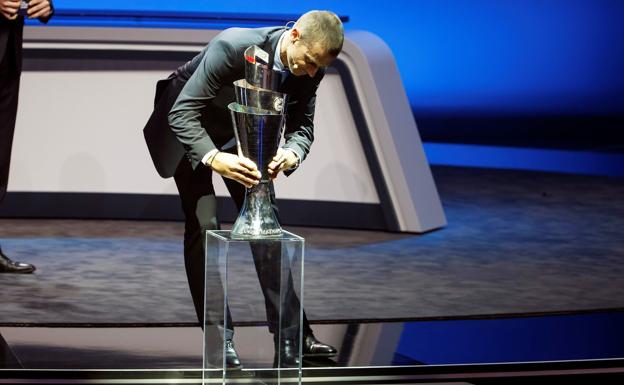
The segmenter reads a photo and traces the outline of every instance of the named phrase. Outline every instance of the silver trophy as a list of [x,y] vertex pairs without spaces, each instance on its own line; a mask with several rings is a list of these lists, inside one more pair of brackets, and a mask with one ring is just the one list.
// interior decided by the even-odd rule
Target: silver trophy
[[233,82],[237,101],[228,105],[232,118],[239,156],[243,156],[255,162],[262,176],[258,185],[246,189],[244,204],[232,229],[232,238],[243,239],[272,238],[281,236],[282,230],[271,204],[270,195],[270,179],[268,175],[268,166],[277,152],[285,119],[284,112],[287,95],[276,91],[281,79],[281,73],[268,68],[268,54],[255,45],[245,50],[245,78]]

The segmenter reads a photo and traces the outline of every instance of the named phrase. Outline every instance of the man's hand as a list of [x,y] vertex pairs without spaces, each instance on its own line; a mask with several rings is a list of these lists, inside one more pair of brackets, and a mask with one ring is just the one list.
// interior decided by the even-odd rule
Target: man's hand
[[247,158],[224,152],[218,152],[211,161],[210,167],[219,174],[227,178],[232,179],[250,188],[259,183],[262,174],[259,172],[255,163]]
[[49,0],[30,0],[28,4],[27,14],[29,19],[39,18],[42,17],[46,17],[50,15],[52,11],[51,5]]
[[17,18],[20,4],[20,0],[0,0],[0,12],[5,18],[9,20],[13,20]]
[[292,168],[297,165],[299,161],[298,157],[292,150],[288,149],[284,149],[280,147],[277,152],[277,153],[268,166],[268,172],[271,179],[275,179],[281,171],[287,170]]

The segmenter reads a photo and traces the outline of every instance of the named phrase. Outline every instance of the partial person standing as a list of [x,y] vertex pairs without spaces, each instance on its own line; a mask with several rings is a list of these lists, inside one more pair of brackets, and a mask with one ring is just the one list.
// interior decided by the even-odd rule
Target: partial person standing
[[[48,0],[32,0],[28,1],[12,0],[0,0],[0,205],[4,198],[7,189],[11,154],[18,104],[19,87],[22,65],[22,47],[24,18],[37,19],[46,24],[54,12],[52,2]],[[4,254],[0,245],[0,273],[32,273],[36,267],[31,264],[13,261]]]

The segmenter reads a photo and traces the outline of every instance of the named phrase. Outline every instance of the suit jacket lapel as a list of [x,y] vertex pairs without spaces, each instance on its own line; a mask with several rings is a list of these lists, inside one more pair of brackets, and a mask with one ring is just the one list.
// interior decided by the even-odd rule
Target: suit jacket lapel
[[277,48],[277,45],[282,34],[286,30],[285,26],[284,28],[280,28],[269,33],[262,48],[264,50],[269,54],[269,68],[273,68],[274,64],[274,60],[275,52]]

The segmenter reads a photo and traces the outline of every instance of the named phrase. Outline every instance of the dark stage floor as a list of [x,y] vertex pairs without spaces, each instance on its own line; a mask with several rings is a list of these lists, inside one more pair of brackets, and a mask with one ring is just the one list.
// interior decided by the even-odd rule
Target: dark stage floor
[[[624,341],[620,326],[624,321],[624,242],[624,179],[510,171],[449,168],[433,168],[449,222],[448,228],[422,235],[335,229],[285,227],[306,238],[306,262],[305,308],[318,336],[340,348],[340,355],[333,361],[306,363],[309,380],[317,383],[314,365],[329,368],[410,368],[411,383],[434,379],[471,379],[459,374],[444,377],[443,373],[456,373],[458,366],[490,377],[491,370],[478,365],[505,365],[510,362],[550,363],[550,370],[560,362],[575,362],[573,369],[607,366],[612,373],[621,373]],[[201,363],[201,332],[195,321],[181,255],[182,223],[166,222],[50,220],[0,220],[0,235],[4,251],[15,259],[35,263],[39,269],[34,275],[0,275],[0,332],[9,347],[4,352],[7,367],[17,363],[27,369],[87,370],[85,377],[109,379],[112,372],[97,372],[101,369],[165,370],[163,377],[198,382],[197,368]],[[249,365],[270,366],[268,359],[256,356],[252,347],[271,344],[265,327],[255,326],[260,310],[233,306],[239,353]],[[503,370],[534,370],[521,364]],[[32,372],[11,371],[18,379]]]
[[[624,179],[498,170],[438,168],[434,172],[449,222],[446,228],[422,235],[336,229],[285,227],[306,238],[306,265],[305,306],[310,319],[320,321],[462,318],[474,316],[581,311],[624,308],[624,208]],[[91,323],[182,323],[195,321],[183,265],[181,240],[184,225],[172,222],[46,220],[6,220],[0,220],[2,245],[8,256],[37,264],[38,272],[29,276],[4,275],[0,281],[0,291],[5,298],[21,298],[0,303],[0,324]],[[255,322],[246,315],[262,313],[262,308],[251,311],[233,309],[236,321]]]

